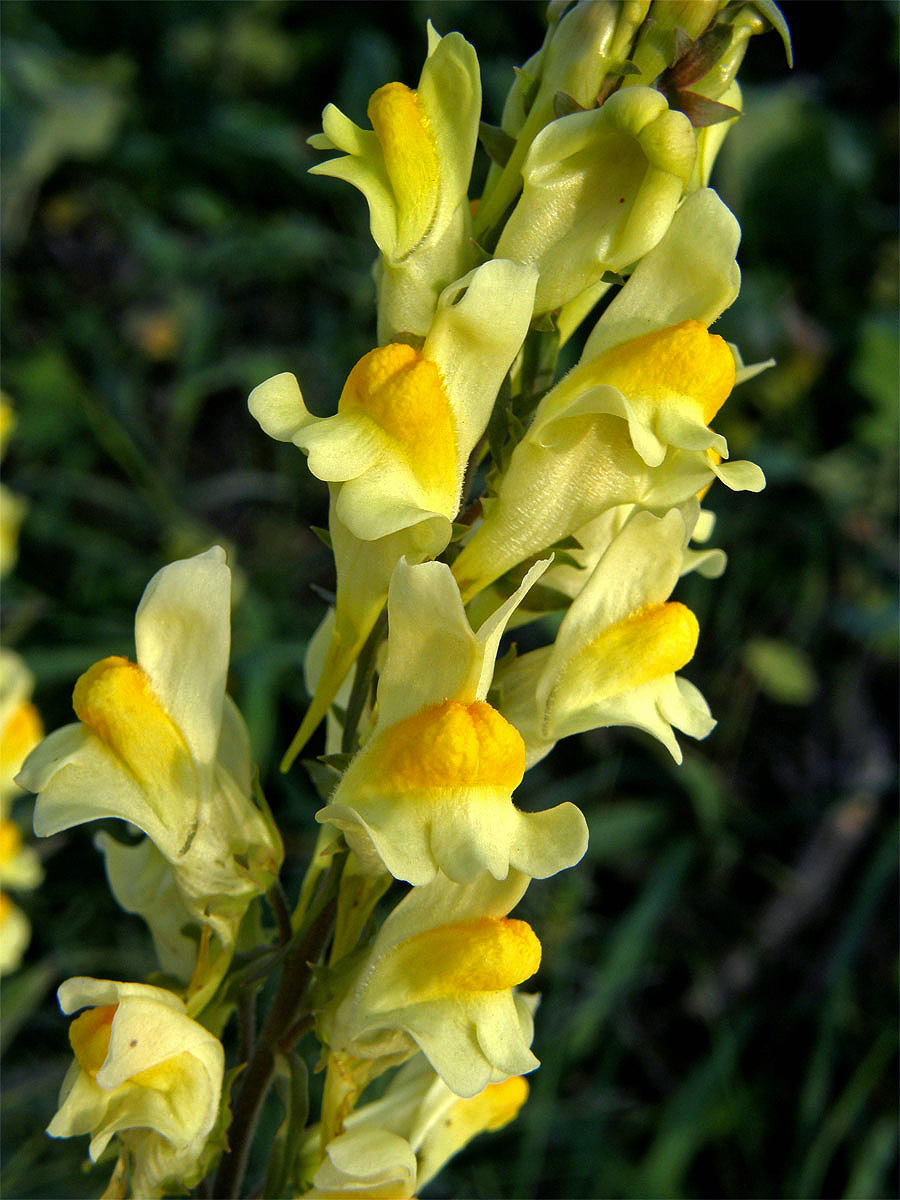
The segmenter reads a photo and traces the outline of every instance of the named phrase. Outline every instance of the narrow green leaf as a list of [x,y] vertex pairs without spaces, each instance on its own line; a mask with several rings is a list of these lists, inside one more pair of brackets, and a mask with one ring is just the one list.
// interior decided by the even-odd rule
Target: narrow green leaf
[[854,1124],[861,1119],[866,1104],[897,1052],[896,1031],[887,1028],[877,1039],[826,1116],[802,1166],[794,1194],[801,1196],[819,1195],[832,1159]]

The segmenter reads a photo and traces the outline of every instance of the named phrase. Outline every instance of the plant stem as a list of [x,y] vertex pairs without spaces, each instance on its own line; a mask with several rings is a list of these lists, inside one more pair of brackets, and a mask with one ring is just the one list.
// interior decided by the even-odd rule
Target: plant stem
[[276,1053],[284,1036],[290,1034],[297,1021],[296,1010],[310,978],[312,966],[318,959],[331,933],[336,909],[336,898],[332,896],[325,903],[306,931],[286,957],[279,985],[234,1101],[231,1128],[231,1145],[222,1158],[214,1182],[213,1193],[218,1200],[238,1200],[259,1113],[275,1073]]
[[277,921],[279,944],[283,946],[289,942],[293,933],[290,908],[282,886],[280,880],[276,880],[265,896]]

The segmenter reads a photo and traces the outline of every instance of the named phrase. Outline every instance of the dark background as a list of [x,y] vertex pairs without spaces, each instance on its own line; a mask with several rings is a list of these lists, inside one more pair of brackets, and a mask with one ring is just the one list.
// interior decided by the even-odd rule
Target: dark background
[[[775,356],[779,365],[736,392],[717,421],[735,455],[760,462],[770,482],[761,496],[710,493],[729,567],[720,581],[687,580],[678,594],[700,617],[701,647],[686,673],[706,694],[720,725],[676,767],[651,739],[619,729],[573,738],[530,774],[518,796],[523,808],[577,799],[591,822],[591,847],[580,867],[530,889],[522,908],[545,945],[531,1100],[514,1126],[470,1146],[426,1192],[435,1197],[891,1196],[896,1194],[897,774],[897,6],[861,3],[785,3],[797,64],[789,73],[777,35],[753,39],[742,73],[746,114],[732,131],[713,181],[743,223],[743,294],[717,327],[750,361]],[[3,385],[19,414],[3,479],[30,503],[15,574],[4,582],[4,640],[26,657],[37,678],[36,698],[49,729],[71,719],[70,690],[79,672],[108,653],[131,653],[133,612],[148,577],[166,561],[224,542],[240,575],[230,688],[249,723],[267,795],[286,835],[290,891],[313,841],[316,798],[299,770],[282,778],[275,766],[306,702],[297,662],[324,606],[309,586],[333,587],[329,556],[307,527],[326,523],[325,488],[307,474],[300,453],[267,440],[245,411],[248,390],[275,371],[294,370],[312,407],[330,412],[349,368],[375,342],[371,250],[363,200],[346,185],[305,174],[317,157],[304,145],[328,100],[362,123],[370,91],[394,77],[415,84],[424,58],[426,17],[471,39],[482,61],[486,118],[496,120],[513,72],[543,37],[539,3],[4,2],[3,17]],[[35,928],[25,968],[4,982],[4,1196],[94,1196],[103,1189],[108,1167],[84,1174],[85,1139],[53,1143],[43,1135],[70,1052],[52,991],[72,973],[138,980],[150,961],[142,923],[117,912],[87,828],[41,843],[48,879],[39,891],[19,898]]]

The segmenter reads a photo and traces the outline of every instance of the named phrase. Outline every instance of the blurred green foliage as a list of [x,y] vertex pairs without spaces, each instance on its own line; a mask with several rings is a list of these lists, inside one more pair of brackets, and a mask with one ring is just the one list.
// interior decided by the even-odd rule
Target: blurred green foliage
[[[787,78],[777,37],[754,39],[744,71],[746,112],[730,135],[714,181],[743,224],[743,294],[718,327],[752,361],[775,357],[778,365],[737,391],[718,422],[736,454],[761,462],[770,482],[761,497],[711,494],[730,568],[720,581],[686,580],[681,595],[701,620],[701,647],[689,671],[721,722],[677,769],[658,745],[624,731],[599,731],[561,747],[525,779],[522,807],[576,798],[592,823],[591,849],[581,866],[529,891],[522,909],[545,943],[536,1050],[543,1063],[518,1123],[468,1149],[427,1191],[434,1197],[892,1196],[896,1178],[896,771],[898,306],[896,6],[860,2],[783,5],[793,32],[797,69]],[[30,503],[15,574],[4,582],[4,640],[28,658],[49,728],[69,720],[72,680],[97,657],[131,651],[133,611],[148,577],[166,561],[223,541],[238,572],[231,690],[248,720],[263,779],[296,871],[312,845],[315,797],[299,771],[282,778],[274,768],[306,700],[298,664],[330,586],[329,556],[308,528],[325,522],[325,493],[294,449],[268,441],[246,414],[246,392],[274,371],[294,370],[318,412],[334,405],[347,370],[374,340],[371,253],[362,201],[347,188],[305,174],[315,157],[304,144],[330,99],[361,121],[369,92],[391,77],[415,82],[424,52],[424,19],[469,36],[481,55],[488,119],[496,119],[513,71],[541,39],[540,4],[287,3],[277,0],[39,3],[3,2],[3,383],[19,415],[3,475]],[[4,1196],[95,1196],[106,1183],[103,1169],[83,1173],[84,1145],[44,1137],[70,1052],[52,989],[71,973],[138,979],[147,972],[148,941],[139,922],[116,911],[87,829],[42,843],[48,882],[24,901],[35,928],[26,968],[4,983]]]

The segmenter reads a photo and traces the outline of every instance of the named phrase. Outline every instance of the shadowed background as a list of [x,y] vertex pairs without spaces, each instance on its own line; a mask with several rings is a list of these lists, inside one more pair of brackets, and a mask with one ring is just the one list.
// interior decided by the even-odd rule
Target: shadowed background
[[[761,496],[710,493],[729,567],[722,580],[687,579],[677,593],[700,617],[701,646],[685,674],[704,691],[720,724],[706,742],[686,745],[681,769],[651,739],[618,729],[572,738],[529,774],[517,797],[525,809],[577,799],[591,823],[591,847],[580,867],[530,889],[520,910],[544,942],[532,1096],[515,1125],[473,1144],[425,1192],[430,1197],[890,1196],[896,1193],[896,916],[897,34],[895,5],[863,3],[786,3],[797,67],[788,73],[776,34],[752,40],[742,74],[746,114],[731,132],[713,181],[742,223],[743,294],[717,327],[751,361],[775,356],[778,366],[736,391],[717,421],[735,456],[760,462],[770,482]],[[295,371],[314,410],[332,412],[348,368],[375,343],[366,205],[347,185],[305,174],[317,157],[305,144],[328,100],[362,123],[369,93],[391,78],[415,84],[425,52],[425,18],[471,39],[482,61],[486,119],[496,121],[513,72],[542,39],[542,5],[518,3],[63,3],[4,2],[3,12],[3,386],[18,411],[3,480],[30,502],[15,573],[3,583],[4,641],[27,658],[48,729],[70,720],[73,679],[101,656],[132,653],[132,615],[147,579],[165,562],[223,542],[238,572],[230,688],[248,722],[267,795],[285,834],[292,895],[314,838],[317,797],[300,769],[283,778],[275,766],[306,704],[298,663],[333,580],[330,556],[307,527],[326,524],[326,492],[295,449],[268,441],[245,411],[248,390],[277,370]],[[141,921],[120,913],[109,896],[91,828],[80,828],[40,844],[48,878],[39,891],[20,898],[35,928],[25,967],[3,983],[5,1197],[78,1197],[102,1192],[109,1167],[84,1174],[85,1139],[53,1143],[43,1135],[71,1052],[52,992],[70,974],[142,979],[152,958]]]

